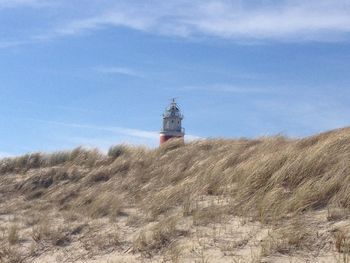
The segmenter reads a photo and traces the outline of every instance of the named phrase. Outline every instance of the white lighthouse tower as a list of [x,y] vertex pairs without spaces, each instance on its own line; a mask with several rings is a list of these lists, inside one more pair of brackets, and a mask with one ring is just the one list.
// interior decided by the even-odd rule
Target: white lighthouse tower
[[184,128],[182,128],[182,124],[183,116],[174,98],[172,101],[168,107],[166,109],[163,115],[163,126],[160,132],[160,145],[161,145],[167,141],[172,138],[184,138],[185,132],[184,133]]

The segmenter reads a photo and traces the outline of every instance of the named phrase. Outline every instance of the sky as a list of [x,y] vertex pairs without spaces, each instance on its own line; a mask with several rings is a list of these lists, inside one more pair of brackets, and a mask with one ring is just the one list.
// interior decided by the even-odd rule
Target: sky
[[105,152],[111,145],[125,143],[157,147],[163,112],[172,97],[176,97],[183,113],[187,139],[256,137],[280,134],[295,138],[307,136],[328,130],[350,125],[350,1],[342,0],[166,0],[0,0],[0,157],[19,155],[29,152],[65,150],[79,146],[96,147]]

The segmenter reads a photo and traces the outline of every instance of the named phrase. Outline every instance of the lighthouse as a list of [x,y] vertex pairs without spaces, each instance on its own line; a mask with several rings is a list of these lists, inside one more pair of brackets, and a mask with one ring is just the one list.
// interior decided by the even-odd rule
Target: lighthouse
[[180,109],[175,100],[173,98],[170,104],[166,109],[163,115],[163,126],[160,132],[160,145],[161,145],[167,141],[172,138],[184,138],[185,132],[184,133],[184,128],[182,128],[182,124],[183,116],[181,113]]

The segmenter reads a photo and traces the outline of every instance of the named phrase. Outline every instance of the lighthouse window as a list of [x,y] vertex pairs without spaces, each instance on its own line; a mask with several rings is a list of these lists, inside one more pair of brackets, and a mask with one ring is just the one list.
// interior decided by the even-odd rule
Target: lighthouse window
[[172,123],[174,123],[174,120],[172,120]]

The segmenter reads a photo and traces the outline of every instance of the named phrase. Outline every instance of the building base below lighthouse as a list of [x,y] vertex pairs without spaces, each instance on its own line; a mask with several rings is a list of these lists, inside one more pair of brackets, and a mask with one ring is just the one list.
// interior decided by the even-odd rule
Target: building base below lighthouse
[[174,134],[160,133],[160,145],[164,144],[166,142],[171,139],[180,138],[184,139],[184,133],[180,132],[176,134]]
[[184,138],[181,136],[177,137],[173,136],[164,136],[166,135],[162,136],[161,134],[160,139],[160,145],[164,144],[166,142],[171,139],[178,138]]

